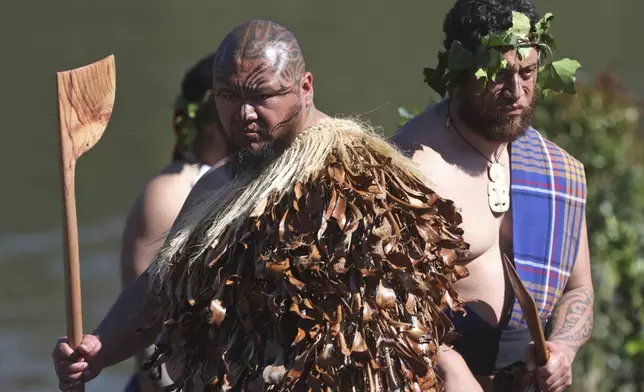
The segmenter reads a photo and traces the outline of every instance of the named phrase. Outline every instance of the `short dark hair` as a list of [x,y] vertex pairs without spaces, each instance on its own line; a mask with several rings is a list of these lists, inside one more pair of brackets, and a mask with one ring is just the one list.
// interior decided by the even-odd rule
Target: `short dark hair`
[[213,76],[214,52],[202,58],[185,73],[181,83],[181,92],[186,100],[190,102],[200,102],[208,91],[213,88]]
[[457,0],[444,19],[443,30],[445,34],[444,47],[449,51],[454,41],[460,41],[463,46],[474,52],[480,44],[481,38],[491,32],[508,30],[512,25],[512,11],[523,13],[529,18],[533,27],[540,18],[535,7],[530,0]]
[[[222,129],[212,94],[213,84],[213,70],[215,53],[203,57],[184,74],[180,84],[180,94],[175,102],[174,115],[174,129],[177,140],[173,153],[173,161],[184,161],[191,162],[198,158],[194,156],[204,147],[207,135],[203,133],[203,126],[207,124],[216,124]],[[189,104],[196,104],[197,108],[193,118],[189,113]],[[191,133],[196,131],[196,135]]]
[[196,124],[199,128],[203,124],[217,123],[219,121],[216,110],[212,93],[214,76],[214,70],[215,52],[201,58],[201,59],[187,71],[182,80],[181,85],[181,92],[186,101],[199,104],[195,119]]

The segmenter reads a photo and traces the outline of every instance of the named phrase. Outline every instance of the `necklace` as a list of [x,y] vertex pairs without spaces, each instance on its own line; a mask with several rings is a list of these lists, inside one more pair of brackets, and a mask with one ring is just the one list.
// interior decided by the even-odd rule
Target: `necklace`
[[493,161],[484,154],[479,151],[474,145],[463,136],[452,120],[449,101],[447,107],[448,112],[446,120],[446,125],[448,128],[453,127],[460,138],[474,150],[490,163],[488,170],[488,175],[490,182],[487,189],[488,197],[488,203],[491,210],[495,213],[503,213],[509,210],[510,199],[506,180],[505,169],[499,160],[507,145],[495,156]]

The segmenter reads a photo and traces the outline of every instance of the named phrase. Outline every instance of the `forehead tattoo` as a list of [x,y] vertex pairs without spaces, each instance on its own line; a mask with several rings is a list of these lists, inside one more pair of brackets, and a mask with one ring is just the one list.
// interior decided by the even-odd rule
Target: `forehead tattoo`
[[[247,22],[237,27],[230,33],[225,38],[218,49],[215,60],[215,86],[217,90],[221,90],[241,96],[258,93],[260,89],[272,94],[287,94],[295,91],[299,81],[305,70],[305,65],[299,44],[293,34],[282,26],[274,22],[261,20]],[[251,68],[242,80],[233,77],[240,69],[244,69],[252,64]]]

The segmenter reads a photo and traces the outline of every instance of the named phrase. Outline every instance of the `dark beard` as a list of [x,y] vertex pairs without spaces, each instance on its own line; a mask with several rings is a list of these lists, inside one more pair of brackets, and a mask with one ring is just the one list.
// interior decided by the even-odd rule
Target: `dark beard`
[[496,108],[501,104],[494,101],[489,105],[483,105],[479,97],[469,94],[461,98],[458,110],[459,116],[464,123],[472,130],[487,140],[495,142],[513,142],[520,137],[524,135],[532,123],[532,117],[534,108],[538,100],[538,94],[535,93],[532,101],[530,107],[526,109],[517,117],[506,116],[503,112]]
[[267,142],[257,151],[251,149],[251,147],[239,149],[231,156],[228,167],[233,176],[247,174],[254,177],[263,171],[267,167],[281,156],[281,155],[288,147],[276,139],[275,141]]
[[[291,108],[288,115],[285,120],[277,124],[269,130],[262,126],[258,133],[267,140],[261,148],[256,151],[249,147],[237,149],[231,156],[228,167],[232,175],[235,176],[246,174],[254,177],[258,175],[272,163],[280,157],[293,142],[297,134],[296,121],[301,111],[301,105],[298,103]],[[279,131],[282,131],[280,137],[270,140],[271,136],[278,135]]]

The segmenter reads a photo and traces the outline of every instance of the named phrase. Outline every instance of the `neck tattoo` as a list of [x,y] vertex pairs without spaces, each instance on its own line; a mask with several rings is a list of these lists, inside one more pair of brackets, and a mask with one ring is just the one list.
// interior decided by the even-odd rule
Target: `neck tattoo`
[[493,161],[484,154],[479,151],[472,143],[465,138],[457,127],[452,119],[449,102],[447,106],[448,111],[446,119],[446,127],[453,127],[456,132],[461,138],[468,145],[490,163],[488,170],[488,175],[490,182],[488,185],[488,203],[491,210],[495,213],[503,213],[509,210],[510,199],[509,195],[504,166],[498,161],[507,146],[507,142],[501,151],[495,156]]

